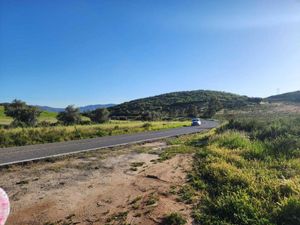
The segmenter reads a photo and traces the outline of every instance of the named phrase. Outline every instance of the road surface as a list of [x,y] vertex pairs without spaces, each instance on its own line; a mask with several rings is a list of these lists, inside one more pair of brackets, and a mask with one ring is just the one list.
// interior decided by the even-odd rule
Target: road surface
[[112,147],[155,140],[182,135],[194,133],[210,129],[215,127],[219,124],[214,121],[202,121],[202,125],[197,127],[184,127],[165,130],[145,132],[141,133],[120,135],[114,136],[110,136],[88,139],[79,140],[62,142],[45,144],[31,145],[16,147],[0,148],[0,166],[1,166],[19,163],[54,157],[66,155],[76,153],[100,149],[103,148]]

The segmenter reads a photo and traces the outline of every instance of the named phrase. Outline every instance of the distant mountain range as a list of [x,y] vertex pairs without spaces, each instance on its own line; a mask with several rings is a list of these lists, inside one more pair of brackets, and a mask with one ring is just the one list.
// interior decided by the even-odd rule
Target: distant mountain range
[[[81,113],[82,112],[92,111],[99,108],[108,108],[116,105],[114,104],[98,104],[94,105],[90,105],[79,107]],[[64,111],[64,108],[58,108],[46,106],[42,106],[36,105],[36,107],[37,107],[44,111],[53,112],[60,112]]]

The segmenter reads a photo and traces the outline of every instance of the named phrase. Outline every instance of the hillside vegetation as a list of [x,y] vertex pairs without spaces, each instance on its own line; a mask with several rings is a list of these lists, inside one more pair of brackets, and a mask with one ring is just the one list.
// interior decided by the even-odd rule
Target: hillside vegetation
[[292,117],[279,118],[245,119],[232,120],[226,125],[214,131],[204,134],[181,137],[173,141],[177,148],[196,151],[192,170],[188,177],[189,182],[184,186],[172,191],[178,194],[180,200],[193,205],[193,216],[196,224],[209,225],[249,225],[253,224],[268,225],[300,225],[300,137],[300,115]]
[[300,91],[294,91],[296,92],[291,92],[278,95],[271,96],[267,98],[267,100],[273,102],[271,101],[276,102],[289,102],[300,103]]
[[242,96],[234,94],[224,92],[201,90],[193,91],[176,92],[140,99],[135,100],[118,105],[110,108],[111,116],[116,117],[121,117],[133,119],[138,119],[145,114],[153,112],[159,114],[158,116],[163,118],[174,117],[200,116],[204,116],[207,111],[212,104],[216,108],[213,110],[218,110],[223,108],[227,109],[231,109],[240,108],[248,105],[252,105],[260,102],[260,98],[250,98],[246,96]]

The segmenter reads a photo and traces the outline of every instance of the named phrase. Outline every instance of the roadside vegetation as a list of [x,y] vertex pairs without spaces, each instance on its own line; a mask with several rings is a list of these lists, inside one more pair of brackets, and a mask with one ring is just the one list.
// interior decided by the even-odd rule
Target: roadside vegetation
[[1,106],[0,117],[5,120],[6,124],[0,128],[0,147],[22,146],[24,145],[48,143],[82,139],[131,133],[180,127],[191,124],[188,120],[174,121],[134,121],[110,120],[110,114],[108,110],[104,108],[94,110],[90,112],[80,113],[79,109],[71,105],[66,107],[65,111],[58,113],[54,113],[42,111],[35,107],[27,105],[26,103],[19,100],[14,100],[12,103]]
[[114,135],[135,133],[145,131],[150,131],[180,127],[190,125],[190,121],[155,121],[151,122],[137,121],[118,121],[112,120],[103,124],[83,125],[73,125],[67,126],[59,125],[57,126],[16,128],[6,129],[0,129],[0,147],[19,146],[25,145],[47,143],[81,139],[98,137]]
[[290,118],[264,118],[260,120],[244,119],[232,120],[216,130],[206,134],[192,135],[175,139],[170,142],[196,152],[194,156],[193,170],[188,174],[188,185],[172,192],[178,195],[180,200],[193,205],[193,216],[196,224],[211,225],[248,225],[252,224],[279,225],[300,225],[300,117],[295,116]]

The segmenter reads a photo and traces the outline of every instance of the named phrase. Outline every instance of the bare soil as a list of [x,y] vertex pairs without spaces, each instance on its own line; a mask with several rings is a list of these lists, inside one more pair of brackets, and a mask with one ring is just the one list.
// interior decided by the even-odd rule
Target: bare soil
[[158,155],[156,153],[167,147],[164,141],[126,147],[120,147],[116,149],[101,150],[64,158],[9,167],[0,171],[0,186],[6,190],[10,197],[12,209],[7,225],[51,225],[84,224],[88,225],[95,224],[141,224],[145,225],[158,224],[165,215],[174,212],[179,212],[188,220],[188,224],[192,224],[190,216],[190,206],[178,201],[176,194],[171,194],[170,190],[175,187],[179,187],[185,183],[187,171],[191,170],[192,155],[178,155],[167,161],[157,162]]

